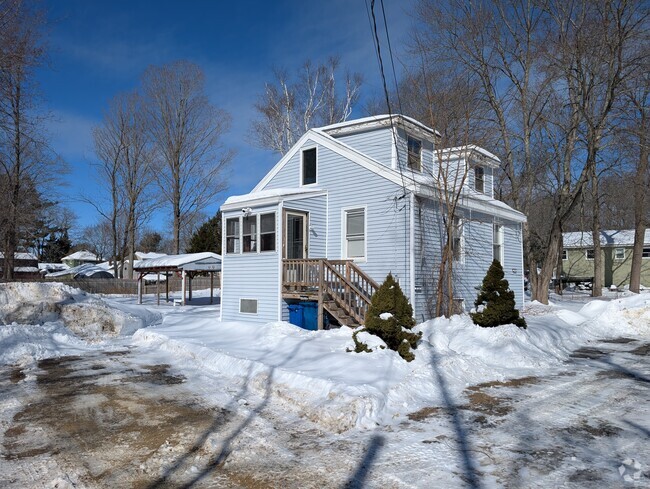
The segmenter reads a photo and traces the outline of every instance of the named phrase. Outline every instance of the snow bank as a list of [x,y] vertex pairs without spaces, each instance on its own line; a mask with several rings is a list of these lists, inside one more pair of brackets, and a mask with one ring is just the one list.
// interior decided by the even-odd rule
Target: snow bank
[[61,321],[69,330],[86,339],[94,341],[106,339],[106,337],[131,334],[138,329],[160,320],[160,315],[154,315],[149,311],[144,309],[137,313],[129,306],[110,305],[98,297],[60,283],[37,283],[12,283],[0,284],[0,323],[6,324],[42,325],[50,322]]
[[572,351],[596,339],[620,336],[650,336],[650,298],[646,295],[605,302],[595,300],[576,313],[557,306],[536,306],[533,315],[526,317],[529,327],[525,331],[512,325],[495,328],[482,328],[473,324],[468,316],[455,316],[450,319],[439,318],[416,326],[423,336],[415,353],[416,359],[410,363],[403,361],[396,352],[381,348],[381,340],[373,342],[373,352],[357,354],[346,351],[353,348],[350,328],[320,332],[307,331],[282,322],[263,325],[240,322],[219,322],[214,310],[169,313],[160,325],[137,331],[133,338],[134,344],[166,350],[176,356],[180,364],[229,378],[232,383],[279,402],[286,403],[301,414],[335,431],[397,421],[404,415],[426,406],[441,406],[447,399],[459,400],[466,387],[481,382],[549,373],[551,369],[560,369]]

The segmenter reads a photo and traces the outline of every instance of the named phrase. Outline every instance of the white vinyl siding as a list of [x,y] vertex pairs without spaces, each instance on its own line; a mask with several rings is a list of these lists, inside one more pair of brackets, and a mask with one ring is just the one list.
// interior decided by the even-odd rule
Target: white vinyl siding
[[[410,280],[409,273],[409,213],[408,198],[401,198],[404,194],[402,187],[371,171],[320,145],[318,149],[319,171],[319,179],[317,187],[327,190],[327,213],[325,217],[327,231],[325,250],[328,258],[334,260],[343,258],[343,209],[366,207],[366,260],[358,265],[375,280],[381,284],[390,270],[397,278],[408,294]],[[287,163],[261,190],[295,187],[299,171],[300,157],[297,153]],[[313,234],[310,230],[309,258],[316,258],[313,252]],[[284,203],[286,208],[300,209],[300,201]],[[310,214],[310,226],[314,218]]]
[[393,142],[393,138],[391,129],[387,127],[368,131],[340,136],[334,136],[335,138],[367,156],[388,167],[392,166]]

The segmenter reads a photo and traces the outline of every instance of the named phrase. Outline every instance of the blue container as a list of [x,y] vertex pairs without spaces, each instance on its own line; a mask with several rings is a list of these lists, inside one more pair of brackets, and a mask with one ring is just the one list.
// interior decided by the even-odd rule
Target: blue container
[[318,330],[318,304],[315,302],[302,302],[303,314],[303,322],[301,326],[305,329],[310,330]]
[[289,322],[294,325],[301,327],[303,327],[303,309],[302,305],[296,304],[288,304],[289,316]]

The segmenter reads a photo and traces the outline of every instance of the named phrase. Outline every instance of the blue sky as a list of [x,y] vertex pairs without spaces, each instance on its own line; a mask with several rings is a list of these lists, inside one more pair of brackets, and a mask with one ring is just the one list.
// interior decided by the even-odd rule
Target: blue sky
[[[92,127],[100,122],[108,101],[117,93],[135,88],[144,69],[151,64],[161,64],[178,59],[188,59],[200,65],[206,73],[206,88],[212,103],[232,113],[232,128],[224,139],[225,144],[237,152],[233,161],[229,190],[215,198],[208,214],[214,213],[227,196],[249,192],[278,159],[277,154],[254,147],[247,137],[251,121],[256,117],[253,106],[266,81],[271,81],[274,66],[294,70],[307,59],[322,60],[331,55],[339,55],[343,66],[364,75],[363,95],[367,96],[380,91],[380,75],[364,0],[283,1],[122,1],[52,0],[45,3],[50,24],[48,38],[48,65],[39,72],[40,89],[52,116],[49,128],[52,146],[70,165],[71,171],[61,192],[63,204],[73,209],[78,216],[77,229],[96,223],[98,216],[93,207],[78,201],[79,194],[99,196],[100,192],[93,169]],[[414,0],[384,0],[393,48],[401,58],[412,20],[408,11]],[[159,213],[149,225],[156,230],[164,227],[164,213]]]

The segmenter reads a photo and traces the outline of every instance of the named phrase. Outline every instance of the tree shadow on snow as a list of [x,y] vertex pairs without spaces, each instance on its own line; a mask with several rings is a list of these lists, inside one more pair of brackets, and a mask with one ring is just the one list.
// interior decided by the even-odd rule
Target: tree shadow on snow
[[[189,481],[182,484],[174,484],[174,487],[190,488],[204,480],[221,467],[231,453],[232,444],[267,406],[271,398],[274,376],[277,369],[285,365],[293,359],[303,345],[314,340],[315,335],[299,342],[280,364],[270,367],[267,378],[263,398],[231,432],[223,441],[220,450],[212,456],[202,469]],[[225,424],[224,419],[216,419],[214,423],[200,436],[190,450],[178,458],[165,472],[161,477],[148,486],[148,489],[156,489],[168,486],[174,482],[173,478],[176,473],[181,473],[186,470],[185,463],[200,450],[204,447],[209,437]],[[223,409],[229,413],[233,413],[239,408],[239,400],[244,399],[249,390],[252,374],[253,364],[251,364],[243,385],[239,393]],[[261,358],[259,362],[264,363],[264,359],[273,353],[269,353]]]
[[363,488],[373,464],[384,444],[384,437],[375,433],[371,438],[364,455],[353,474],[352,474],[342,488],[349,489],[361,489]]
[[451,422],[455,437],[458,452],[460,455],[464,473],[461,477],[466,481],[468,487],[475,489],[481,488],[480,472],[474,459],[472,453],[474,451],[471,444],[467,428],[468,424],[465,420],[463,414],[459,408],[454,402],[449,390],[448,386],[438,359],[436,354],[432,351],[430,363],[443,399],[445,411]]

